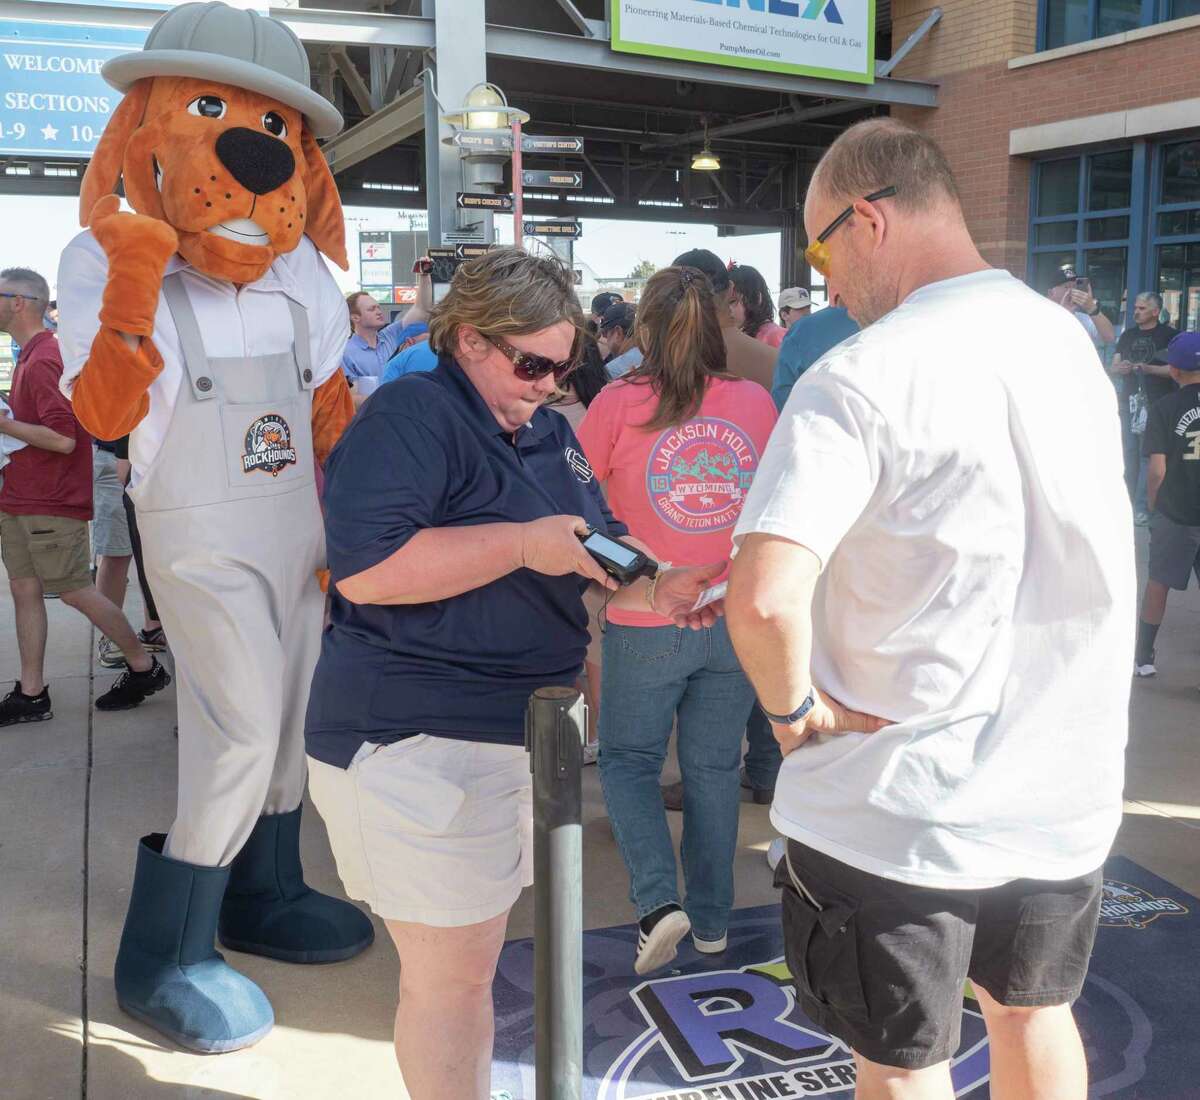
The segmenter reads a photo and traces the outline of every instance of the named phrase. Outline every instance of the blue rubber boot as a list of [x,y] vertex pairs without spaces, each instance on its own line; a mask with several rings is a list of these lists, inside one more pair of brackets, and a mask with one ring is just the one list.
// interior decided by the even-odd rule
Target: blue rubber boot
[[224,947],[289,962],[313,964],[340,961],[357,955],[373,943],[374,928],[364,913],[348,902],[316,892],[305,884],[299,855],[300,807],[288,813],[260,816],[248,840],[231,865],[231,874],[220,911],[219,938]]
[[194,866],[162,855],[165,834],[151,834],[140,841],[130,902],[117,957],[114,976],[118,1005],[127,1013],[189,1050],[205,1053],[231,1052],[255,1043],[270,1031],[275,1020],[270,1003],[258,986],[226,964],[214,947],[217,920],[230,869]]

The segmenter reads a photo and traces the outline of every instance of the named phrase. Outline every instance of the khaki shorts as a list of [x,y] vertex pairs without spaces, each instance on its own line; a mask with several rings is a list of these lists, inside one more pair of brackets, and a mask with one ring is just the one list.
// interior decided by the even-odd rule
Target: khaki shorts
[[420,734],[386,745],[364,743],[346,770],[309,757],[309,795],[325,823],[340,878],[349,897],[363,901],[381,918],[440,927],[459,927],[483,922],[508,911],[533,876],[531,775],[524,747],[463,741]]
[[58,594],[79,590],[92,584],[88,524],[83,520],[56,516],[14,515],[0,512],[0,550],[5,568],[11,580],[38,578],[47,592]]

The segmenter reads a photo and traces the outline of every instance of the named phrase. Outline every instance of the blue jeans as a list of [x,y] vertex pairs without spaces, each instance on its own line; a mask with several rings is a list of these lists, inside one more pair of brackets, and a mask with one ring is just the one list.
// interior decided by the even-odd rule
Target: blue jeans
[[673,724],[677,721],[677,748],[684,788],[683,833],[680,854],[686,893],[685,908],[697,937],[716,940],[725,935],[733,899],[733,861],[736,849],[740,798],[739,768],[742,738],[755,696],[738,662],[722,619],[711,628],[695,631],[666,627],[632,627],[609,624],[603,642],[602,703],[600,709],[600,772],[606,804],[617,842],[631,879],[631,898],[639,919],[667,904],[679,902],[676,864],[659,785]]
[[782,754],[770,723],[758,705],[753,707],[746,729],[747,745],[744,761],[748,781],[753,788],[761,790],[773,790],[782,764]]

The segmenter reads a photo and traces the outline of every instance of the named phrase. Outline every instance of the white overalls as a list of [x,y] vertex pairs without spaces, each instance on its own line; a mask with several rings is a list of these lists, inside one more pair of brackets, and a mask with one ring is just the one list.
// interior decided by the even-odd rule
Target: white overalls
[[291,352],[250,357],[209,358],[186,288],[186,273],[177,271],[164,278],[163,293],[177,329],[186,371],[162,448],[131,494],[136,506],[148,576],[175,659],[179,718],[178,809],[164,852],[173,859],[204,866],[225,866],[239,852],[261,813],[289,813],[299,805],[306,781],[303,726],[312,673],[319,653],[323,600],[314,572],[325,564],[324,537],[315,485],[311,422],[313,377],[307,315],[299,302],[287,299],[294,329]]

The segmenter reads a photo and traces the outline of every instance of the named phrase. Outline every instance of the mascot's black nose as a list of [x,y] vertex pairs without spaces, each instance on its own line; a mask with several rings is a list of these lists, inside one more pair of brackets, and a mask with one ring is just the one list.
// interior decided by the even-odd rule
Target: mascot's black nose
[[295,169],[295,158],[290,148],[279,139],[245,127],[237,127],[224,131],[215,142],[217,156],[239,184],[256,195],[264,195],[278,188],[292,177]]

